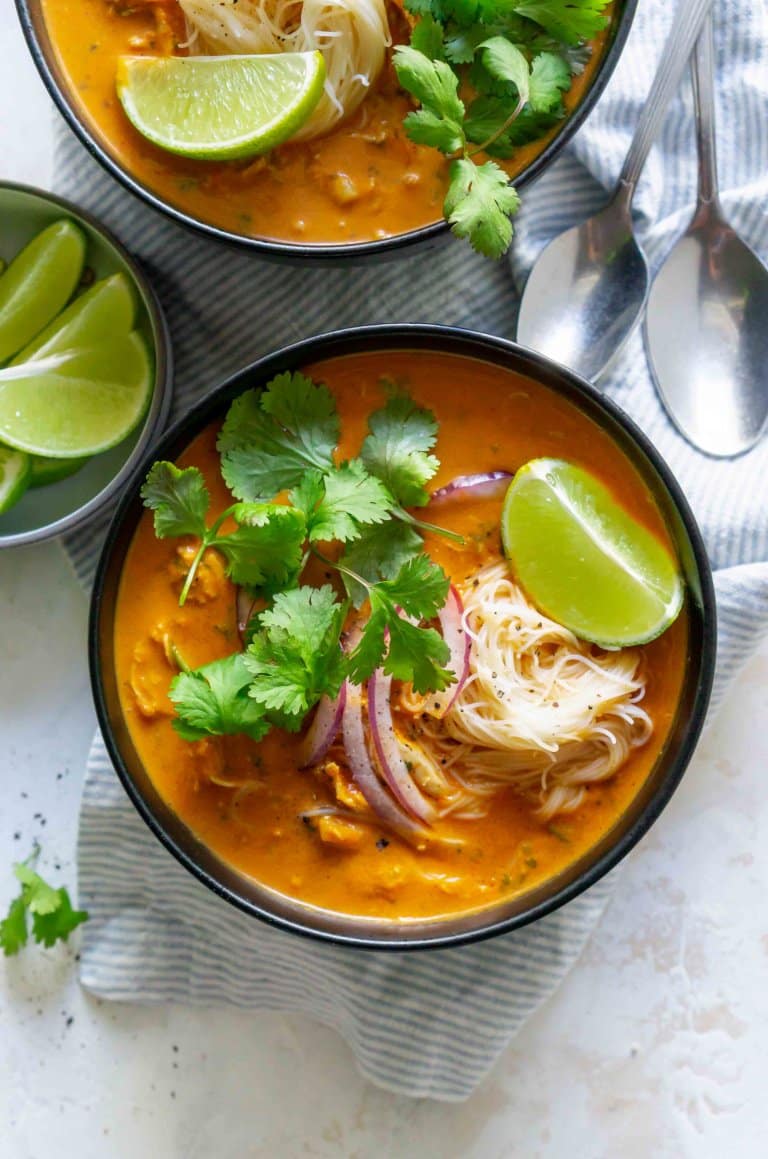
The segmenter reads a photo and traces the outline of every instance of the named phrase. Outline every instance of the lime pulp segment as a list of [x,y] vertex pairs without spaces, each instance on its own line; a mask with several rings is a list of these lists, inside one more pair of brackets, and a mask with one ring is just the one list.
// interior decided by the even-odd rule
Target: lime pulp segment
[[545,614],[567,627],[579,637],[606,647],[618,647],[647,642],[661,634],[676,618],[683,603],[683,584],[675,561],[666,547],[615,500],[608,488],[588,472],[560,459],[533,459],[518,471],[508,489],[502,513],[502,541],[515,574],[531,599]]
[[34,357],[38,359],[63,350],[93,346],[113,336],[129,333],[135,321],[136,303],[130,281],[124,273],[117,273],[96,283],[79,296],[13,359],[12,365],[23,363]]
[[307,120],[322,96],[326,68],[320,52],[261,55],[194,57],[158,57],[122,56],[118,62],[117,92],[127,116],[139,132],[159,147],[185,156],[210,160],[230,159],[264,153],[291,137]]

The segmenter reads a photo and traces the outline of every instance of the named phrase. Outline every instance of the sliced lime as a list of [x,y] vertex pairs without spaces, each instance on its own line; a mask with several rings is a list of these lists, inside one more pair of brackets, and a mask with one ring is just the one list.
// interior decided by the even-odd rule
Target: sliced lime
[[0,446],[0,514],[10,509],[23,495],[30,485],[31,473],[31,463],[29,455],[12,449]]
[[152,361],[144,341],[138,333],[134,332],[93,348],[66,352],[0,371],[0,440],[13,447],[33,454],[58,458],[78,458],[98,453],[122,441],[143,417],[151,395],[153,378]]
[[62,459],[39,456],[29,456],[31,461],[31,471],[30,488],[39,488],[54,484],[75,474],[91,459],[87,456],[83,457]]
[[63,308],[73,293],[81,274],[85,257],[86,242],[82,231],[69,220],[61,220],[44,229],[17,255],[0,278],[0,364],[15,354],[34,338]]
[[504,549],[516,575],[529,596],[544,613],[584,639],[609,648],[644,643],[661,634],[676,619],[683,602],[683,585],[675,560],[654,535],[636,521],[618,504],[607,488],[587,471],[559,459],[536,459],[520,468],[509,487],[503,507],[501,528]]
[[118,273],[96,283],[74,301],[25,347],[13,360],[12,364],[19,364],[33,357],[40,358],[63,350],[95,346],[108,337],[129,333],[135,321],[136,303],[130,281],[124,273]]
[[266,152],[292,136],[308,119],[322,95],[325,76],[325,62],[319,52],[261,55],[200,57],[167,57],[121,56],[118,63],[117,91],[127,116],[142,135],[163,149],[189,157],[211,160],[239,158]]

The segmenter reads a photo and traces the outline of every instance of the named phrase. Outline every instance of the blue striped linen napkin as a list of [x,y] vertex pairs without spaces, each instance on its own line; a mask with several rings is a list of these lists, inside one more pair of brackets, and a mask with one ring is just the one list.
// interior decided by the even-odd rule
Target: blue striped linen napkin
[[[211,895],[164,851],[133,812],[97,736],[89,759],[81,816],[79,846],[80,899],[93,916],[83,931],[82,984],[103,998],[137,1002],[226,1003],[250,1010],[302,1011],[341,1033],[368,1079],[396,1093],[454,1101],[467,1098],[532,1012],[552,993],[575,963],[611,895],[613,874],[559,912],[518,932],[475,946],[418,954],[370,954],[310,943],[252,920]],[[174,337],[177,367],[175,413],[179,415],[221,378],[281,344],[342,325],[389,321],[433,321],[513,336],[516,300],[509,264],[484,261],[459,244],[369,269],[311,270],[276,266],[194,237],[143,206],[106,176],[62,127],[56,159],[57,188],[97,213],[144,261],[163,299]],[[699,518],[716,573],[721,635],[716,697],[768,628],[768,442],[736,462],[715,462],[694,452],[672,429],[653,394],[639,337],[635,337],[604,389],[643,426],[677,474]],[[672,15],[664,0],[643,0],[622,61],[595,112],[562,159],[526,196],[511,269],[519,280],[545,240],[590,212],[616,177]],[[745,0],[720,0],[717,17],[720,170],[726,211],[754,246],[768,257],[765,207],[768,202],[768,11]],[[657,261],[691,214],[695,177],[691,99],[686,83],[669,115],[660,146],[649,161],[637,201],[642,232],[651,258]],[[67,539],[65,547],[83,585],[90,585],[106,519]]]

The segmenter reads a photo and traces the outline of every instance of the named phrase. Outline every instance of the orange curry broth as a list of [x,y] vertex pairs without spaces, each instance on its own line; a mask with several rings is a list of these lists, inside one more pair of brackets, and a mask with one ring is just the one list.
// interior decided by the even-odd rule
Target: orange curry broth
[[[655,723],[654,735],[612,779],[587,789],[586,802],[574,813],[559,815],[550,825],[535,817],[537,802],[507,790],[497,796],[484,820],[436,822],[437,832],[465,840],[463,851],[443,847],[417,852],[384,829],[371,825],[358,848],[344,849],[325,844],[300,818],[302,810],[333,802],[332,790],[322,773],[297,769],[298,738],[274,729],[260,745],[243,737],[193,744],[181,740],[171,726],[172,707],[165,694],[173,673],[160,641],[168,631],[193,667],[229,654],[237,645],[234,591],[215,552],[207,553],[211,567],[201,579],[213,598],[179,607],[179,540],[156,540],[150,514],[144,514],[127,555],[118,599],[115,632],[117,674],[124,715],[139,754],[164,799],[202,841],[241,872],[293,897],[336,911],[398,919],[422,917],[478,908],[532,887],[557,873],[593,845],[616,821],[647,776],[663,746],[678,700],[683,678],[687,636],[685,613],[662,637],[643,649],[649,669],[645,706]],[[382,375],[403,381],[418,402],[433,409],[441,425],[437,453],[441,461],[436,487],[461,474],[502,468],[513,469],[535,456],[564,456],[597,474],[636,518],[669,543],[661,517],[644,483],[609,437],[565,400],[526,378],[464,358],[423,353],[348,356],[308,368],[308,374],[328,383],[337,398],[343,426],[342,457],[355,455],[365,434],[367,415],[383,402]],[[467,535],[467,546],[458,548],[440,536],[428,539],[428,552],[459,582],[499,551],[499,502],[484,501],[441,508],[440,521]],[[219,473],[215,424],[193,441],[178,463],[200,466],[213,493],[213,516],[231,502]],[[257,790],[238,801],[237,791],[248,778]],[[131,681],[145,704],[141,711]],[[230,785],[210,783],[210,775]]]
[[[120,54],[184,54],[176,45],[184,39],[180,8],[171,0],[163,5],[144,0],[122,5],[104,0],[42,0],[46,26],[62,68],[92,132],[112,158],[152,192],[200,220],[238,234],[299,243],[361,242],[409,231],[440,220],[449,164],[436,150],[415,145],[406,138],[401,122],[413,104],[398,88],[391,66],[349,120],[325,138],[276,149],[270,157],[241,162],[214,163],[182,159],[155,147],[134,130],[123,111],[115,90],[116,63]],[[584,73],[576,78],[565,103],[572,110],[582,97],[601,58],[606,38],[602,33]],[[513,177],[528,165],[558,131],[554,129],[540,141],[521,148],[506,167]],[[155,25],[154,9],[161,13],[160,32]]]

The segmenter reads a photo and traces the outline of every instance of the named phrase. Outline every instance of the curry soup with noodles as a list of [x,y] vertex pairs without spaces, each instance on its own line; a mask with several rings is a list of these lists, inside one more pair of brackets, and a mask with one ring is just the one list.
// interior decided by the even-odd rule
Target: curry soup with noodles
[[[179,552],[192,550],[191,540],[156,539],[150,512],[144,512],[124,564],[115,621],[115,655],[122,710],[138,753],[163,798],[200,840],[244,874],[290,896],[334,911],[395,919],[422,918],[480,908],[529,889],[554,876],[591,847],[611,828],[643,783],[665,744],[683,683],[687,636],[686,609],[660,638],[638,649],[647,683],[643,705],[654,726],[649,740],[633,750],[616,775],[587,786],[578,808],[544,816],[540,788],[503,789],[489,799],[486,815],[464,821],[451,815],[435,820],[434,831],[445,842],[416,849],[376,821],[364,824],[353,841],[346,834],[320,833],[317,822],[324,806],[334,804],[334,780],[345,757],[338,743],[320,768],[298,769],[301,737],[274,729],[259,744],[240,735],[189,743],[174,732],[167,691],[174,672],[163,642],[170,631],[192,667],[223,657],[238,649],[236,594],[216,552],[197,581],[198,595],[179,608]],[[464,357],[421,352],[345,356],[325,361],[304,371],[333,390],[342,420],[341,457],[355,455],[365,434],[367,417],[384,399],[383,377],[405,387],[417,403],[433,410],[440,425],[436,449],[441,465],[431,490],[461,475],[498,469],[514,470],[531,458],[554,455],[583,466],[604,482],[630,514],[672,549],[663,521],[644,482],[608,435],[563,398],[526,377]],[[447,503],[440,511],[440,523],[465,535],[463,547],[432,534],[424,547],[458,585],[500,557],[499,497]],[[232,502],[220,476],[216,423],[195,439],[177,462],[201,468],[213,497],[211,518]],[[316,584],[330,581],[320,570],[304,576]],[[392,701],[396,720],[402,712],[396,691]]]
[[[116,162],[141,184],[176,208],[205,222],[237,234],[301,244],[363,242],[405,233],[441,220],[450,163],[434,149],[416,145],[405,136],[403,120],[414,104],[399,87],[389,63],[358,109],[328,136],[282,146],[267,156],[244,161],[216,163],[185,159],[156,148],[131,126],[117,98],[115,83],[118,57],[123,54],[186,55],[184,17],[176,0],[43,0],[44,20],[61,66],[92,133]],[[583,99],[608,43],[606,31],[593,41],[593,52],[582,74],[575,78],[564,103],[571,112]],[[539,141],[521,147],[504,167],[513,177],[527,167],[559,130],[557,126]],[[389,4],[390,29],[395,40],[407,41],[407,29],[397,7]]]

